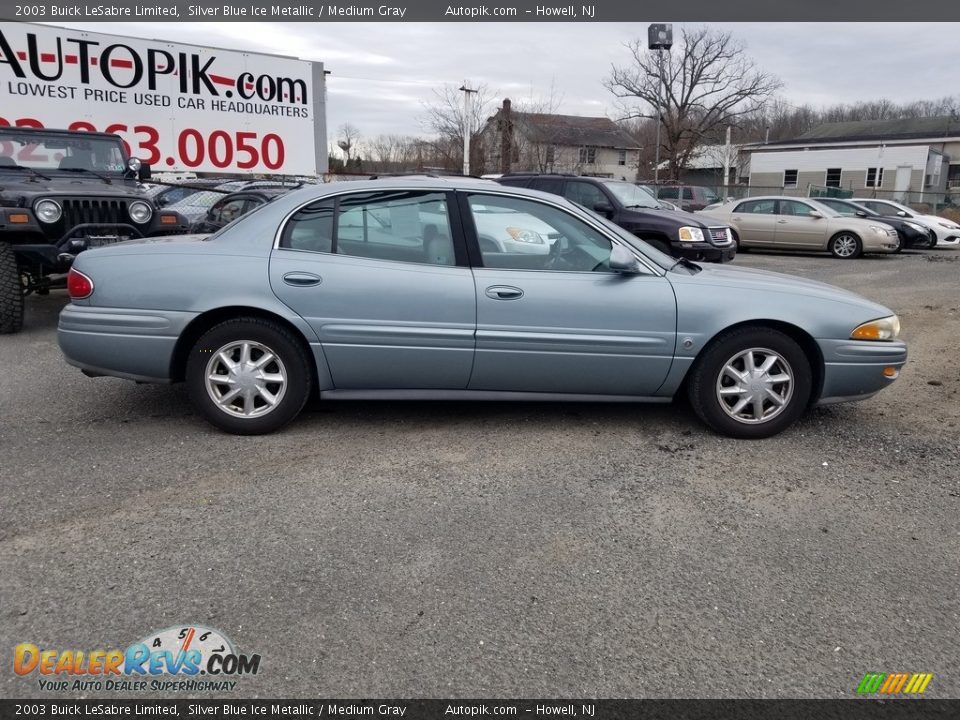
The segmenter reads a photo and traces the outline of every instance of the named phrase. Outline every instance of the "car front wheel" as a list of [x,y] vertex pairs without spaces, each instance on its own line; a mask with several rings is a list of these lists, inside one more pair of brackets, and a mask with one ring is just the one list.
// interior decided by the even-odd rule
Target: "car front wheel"
[[800,346],[786,334],[769,328],[743,328],[723,334],[709,346],[695,364],[688,388],[688,394],[694,410],[705,423],[719,433],[738,438],[759,439],[775,435],[793,424],[806,408],[812,390],[812,373],[809,361]]
[[304,406],[310,394],[312,379],[306,355],[293,335],[279,324],[257,318],[239,318],[220,323],[205,333],[192,348],[187,361],[186,380],[191,400],[203,416],[216,427],[231,433],[248,435],[269,433],[287,424],[297,416]]
[[834,236],[829,243],[829,250],[833,256],[842,259],[853,259],[860,256],[862,252],[862,244],[859,238],[855,234],[848,232],[841,232]]

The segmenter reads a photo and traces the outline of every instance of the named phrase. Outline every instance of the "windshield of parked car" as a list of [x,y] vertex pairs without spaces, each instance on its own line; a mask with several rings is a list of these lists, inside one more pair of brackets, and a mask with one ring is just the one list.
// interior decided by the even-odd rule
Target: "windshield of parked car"
[[639,187],[631,183],[616,181],[611,182],[606,182],[605,185],[613,194],[624,207],[637,207],[657,209],[659,208],[657,201]]
[[123,174],[127,170],[124,149],[119,138],[88,136],[84,133],[70,134],[31,133],[16,129],[0,127],[0,170],[27,168],[46,172],[60,170],[85,170],[90,172]]
[[185,208],[198,209],[209,209],[219,200],[225,197],[226,193],[222,192],[208,191],[199,191],[167,206],[168,210],[176,210]]

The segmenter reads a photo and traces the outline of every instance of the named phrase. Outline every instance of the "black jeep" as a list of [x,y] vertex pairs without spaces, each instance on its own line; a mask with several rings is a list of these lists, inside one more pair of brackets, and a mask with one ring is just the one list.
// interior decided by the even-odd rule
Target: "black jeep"
[[176,212],[160,211],[142,190],[139,181],[149,179],[149,166],[129,157],[121,138],[114,134],[44,129],[0,127],[0,333],[13,333],[22,329],[24,297],[31,293],[46,294],[52,288],[65,286],[65,276],[76,254],[86,249],[129,239],[187,232],[187,221]]

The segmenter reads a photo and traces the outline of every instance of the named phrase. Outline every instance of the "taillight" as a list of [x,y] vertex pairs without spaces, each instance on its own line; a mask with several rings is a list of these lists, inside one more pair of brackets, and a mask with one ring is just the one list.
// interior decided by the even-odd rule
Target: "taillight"
[[92,295],[94,288],[93,281],[83,273],[75,269],[70,268],[67,278],[67,287],[69,295],[71,299],[85,299]]

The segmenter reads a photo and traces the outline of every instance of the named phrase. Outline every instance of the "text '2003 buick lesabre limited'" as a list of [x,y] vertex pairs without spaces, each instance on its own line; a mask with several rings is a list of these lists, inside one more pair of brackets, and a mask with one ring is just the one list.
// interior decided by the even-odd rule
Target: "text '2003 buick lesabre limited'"
[[898,340],[899,320],[889,309],[839,288],[782,274],[698,264],[666,256],[596,214],[559,197],[467,178],[407,178],[310,186],[278,198],[207,237],[186,236],[125,242],[79,254],[67,281],[72,302],[61,312],[58,337],[67,360],[91,376],[106,375],[157,383],[186,381],[191,400],[209,421],[225,431],[246,434],[271,432],[295,418],[312,395],[331,399],[560,400],[668,402],[685,392],[699,417],[717,432],[740,438],[766,438],[787,428],[811,405],[865,399],[891,384],[906,361],[906,346]]

